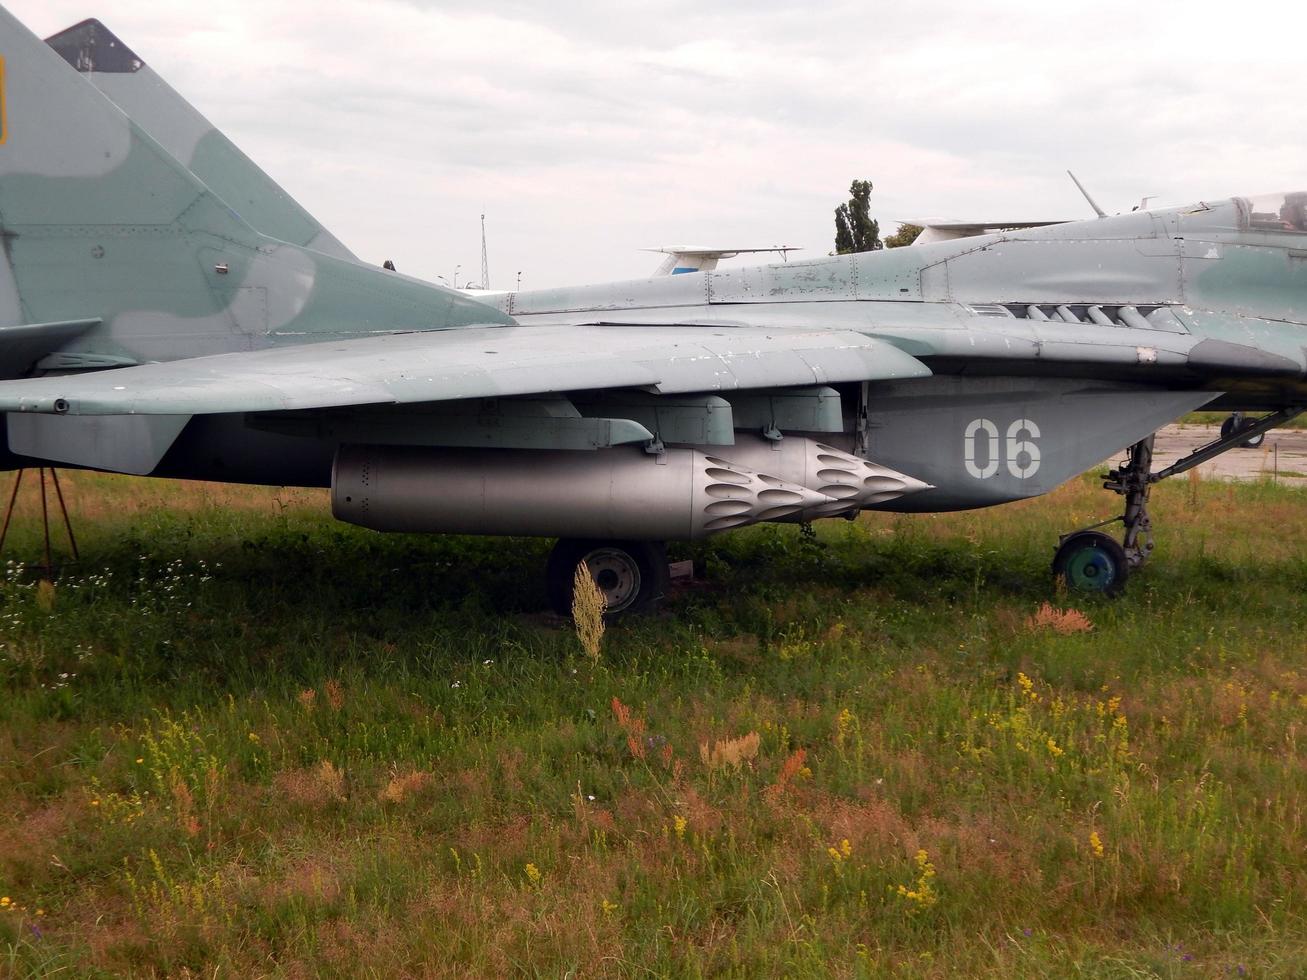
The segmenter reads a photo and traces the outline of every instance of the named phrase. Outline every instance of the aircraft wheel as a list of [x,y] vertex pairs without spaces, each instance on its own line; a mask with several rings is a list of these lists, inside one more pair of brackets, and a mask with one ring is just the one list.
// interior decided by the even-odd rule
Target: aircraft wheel
[[668,585],[668,572],[665,548],[662,543],[649,542],[560,539],[550,554],[546,571],[550,605],[559,615],[570,616],[575,572],[583,560],[607,601],[606,618],[646,610],[664,596]]
[[[1241,424],[1242,419],[1234,415],[1230,415],[1222,422],[1221,429],[1221,438],[1227,438],[1234,433],[1237,425]],[[1265,437],[1265,433],[1260,433],[1242,442],[1240,445],[1244,448],[1258,448],[1264,441]]]
[[1070,535],[1058,548],[1053,564],[1054,575],[1063,582],[1070,591],[1116,596],[1124,589],[1129,572],[1129,564],[1123,547],[1110,535],[1096,531],[1083,531]]

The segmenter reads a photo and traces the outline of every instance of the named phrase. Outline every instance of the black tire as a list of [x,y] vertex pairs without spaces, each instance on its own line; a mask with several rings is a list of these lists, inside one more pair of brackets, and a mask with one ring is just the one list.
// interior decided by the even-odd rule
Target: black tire
[[1053,564],[1054,574],[1071,592],[1117,596],[1124,590],[1129,575],[1130,567],[1122,545],[1109,535],[1096,531],[1082,531],[1071,535],[1059,546]]
[[[1235,416],[1231,415],[1226,418],[1222,423],[1221,428],[1221,438],[1227,438],[1234,433],[1236,421]],[[1265,432],[1253,436],[1239,444],[1243,448],[1257,448],[1261,446],[1265,438]]]
[[609,603],[605,618],[646,611],[665,595],[669,581],[665,546],[659,542],[560,539],[550,554],[546,570],[548,595],[551,607],[558,615],[571,616],[575,570],[582,561],[586,562]]

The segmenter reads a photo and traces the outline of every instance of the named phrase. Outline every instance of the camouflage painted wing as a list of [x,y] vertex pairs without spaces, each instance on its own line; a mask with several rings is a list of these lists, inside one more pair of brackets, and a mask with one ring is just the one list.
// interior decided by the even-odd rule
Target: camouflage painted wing
[[397,334],[186,359],[84,374],[0,382],[0,412],[31,412],[74,415],[201,414],[315,409],[358,405],[405,404],[473,398],[638,387],[666,394],[926,377],[932,373],[923,363],[888,343],[856,332],[738,327],[557,324],[546,326],[489,326]]

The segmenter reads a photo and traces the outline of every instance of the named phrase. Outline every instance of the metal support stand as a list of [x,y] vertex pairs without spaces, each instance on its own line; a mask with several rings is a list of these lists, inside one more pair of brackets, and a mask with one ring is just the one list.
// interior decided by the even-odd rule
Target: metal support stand
[[[53,488],[74,560],[81,560],[57,471],[52,467],[38,467],[39,476],[45,564],[42,568],[46,578],[53,576],[54,568],[51,543],[50,518],[47,482],[47,472]],[[0,531],[0,552],[2,552],[15,511],[19,491],[27,469],[19,469],[16,475]]]

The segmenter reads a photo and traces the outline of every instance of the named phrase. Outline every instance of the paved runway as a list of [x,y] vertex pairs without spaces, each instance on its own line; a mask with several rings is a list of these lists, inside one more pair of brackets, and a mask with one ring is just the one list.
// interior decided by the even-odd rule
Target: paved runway
[[[1222,479],[1256,479],[1264,477],[1286,477],[1291,484],[1307,486],[1307,430],[1285,429],[1270,431],[1261,446],[1254,449],[1236,448],[1198,467],[1202,477]],[[1154,471],[1161,469],[1219,436],[1219,425],[1177,425],[1168,426],[1159,431],[1155,444]],[[1112,461],[1125,458],[1123,454]]]

